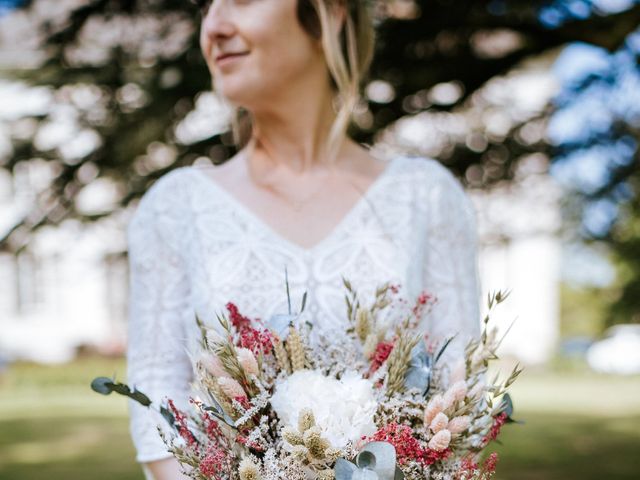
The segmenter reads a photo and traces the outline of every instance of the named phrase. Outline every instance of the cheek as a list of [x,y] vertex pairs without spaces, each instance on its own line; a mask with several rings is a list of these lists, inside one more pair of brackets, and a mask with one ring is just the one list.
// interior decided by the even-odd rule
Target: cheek
[[213,59],[211,57],[211,42],[205,33],[203,28],[201,26],[199,37],[199,46],[202,54],[207,64],[211,67]]
[[314,62],[319,61],[317,52],[312,48],[309,37],[300,28],[288,23],[279,23],[287,27],[278,29],[264,28],[270,24],[266,23],[260,26],[260,30],[254,33],[256,58],[259,63],[259,70],[272,73],[271,77],[289,78],[293,75],[298,75],[306,71]]

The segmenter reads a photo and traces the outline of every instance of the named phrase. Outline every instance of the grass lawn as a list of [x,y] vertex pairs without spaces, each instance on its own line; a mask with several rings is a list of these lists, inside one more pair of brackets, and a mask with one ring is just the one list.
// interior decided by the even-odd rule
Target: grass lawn
[[[117,374],[117,378],[124,381],[125,366],[123,360],[91,359],[80,360],[65,366],[47,367],[25,364],[14,365],[0,377],[0,480],[84,480],[143,479],[142,474],[134,460],[134,453],[128,431],[126,400],[118,396],[103,397],[89,390],[89,383],[96,376]],[[502,445],[493,445],[501,455],[496,480],[582,480],[637,479],[640,475],[640,377],[627,378],[609,377],[579,371],[560,373],[525,371],[515,384],[512,393],[516,407],[516,418],[526,421],[525,425],[506,426],[501,437]]]

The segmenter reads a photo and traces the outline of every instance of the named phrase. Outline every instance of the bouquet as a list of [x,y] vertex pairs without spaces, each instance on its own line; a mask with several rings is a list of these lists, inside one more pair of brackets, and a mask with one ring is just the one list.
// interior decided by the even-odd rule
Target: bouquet
[[[397,301],[398,287],[387,283],[378,287],[371,305],[363,305],[351,283],[343,278],[348,327],[333,338],[311,337],[312,325],[299,321],[307,300],[304,293],[298,313],[292,312],[287,281],[288,312],[275,315],[264,322],[244,316],[232,302],[226,305],[227,313],[216,315],[221,328],[210,328],[196,317],[201,334],[199,351],[192,353],[195,395],[190,400],[190,411],[180,411],[170,399],[158,407],[142,392],[107,377],[96,377],[91,387],[103,395],[116,391],[160,412],[171,427],[171,436],[158,432],[190,478],[201,480],[348,480],[491,479],[497,459],[496,453],[479,462],[480,455],[511,418],[513,407],[507,390],[522,370],[517,366],[504,380],[487,380],[488,363],[494,359],[500,342],[487,314],[480,337],[469,342],[463,355],[455,365],[443,365],[442,356],[452,339],[432,339],[418,331],[418,322],[436,299],[425,292],[401,315],[389,313],[389,307]],[[488,297],[489,313],[509,295],[498,291]]]

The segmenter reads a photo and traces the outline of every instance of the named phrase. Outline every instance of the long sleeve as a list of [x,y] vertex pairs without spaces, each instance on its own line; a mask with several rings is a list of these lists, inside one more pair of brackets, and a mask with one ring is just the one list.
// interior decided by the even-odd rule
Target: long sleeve
[[444,167],[438,164],[434,170],[428,193],[428,212],[423,270],[423,284],[426,290],[437,297],[437,301],[429,315],[427,315],[425,329],[431,338],[438,340],[456,335],[440,360],[451,367],[463,355],[465,347],[469,339],[480,334],[480,302],[478,263],[478,247],[476,217],[473,205],[456,178]]
[[[143,197],[127,229],[129,264],[129,318],[127,360],[127,382],[144,393],[157,405],[166,397],[173,399],[178,406],[184,408],[188,399],[192,370],[186,346],[185,323],[191,316],[189,285],[183,258],[179,252],[179,217],[176,213],[175,202],[176,190],[164,189],[159,185],[167,182],[160,179]],[[171,457],[157,430],[157,425],[168,431],[165,420],[155,411],[129,400],[130,432],[137,452],[136,461],[145,462]]]

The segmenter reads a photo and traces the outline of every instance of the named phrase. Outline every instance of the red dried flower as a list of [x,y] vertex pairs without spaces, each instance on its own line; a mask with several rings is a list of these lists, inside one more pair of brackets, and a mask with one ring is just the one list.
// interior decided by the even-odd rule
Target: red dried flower
[[242,331],[243,329],[251,326],[251,322],[249,318],[245,316],[240,313],[237,306],[233,302],[228,302],[226,305],[227,311],[229,312],[230,320],[232,324],[238,331]]
[[270,353],[273,347],[273,338],[271,332],[266,329],[258,329],[253,327],[249,318],[241,314],[237,306],[229,301],[226,305],[230,320],[233,326],[238,333],[237,345],[251,350],[256,356],[261,352],[266,354]]
[[269,354],[273,347],[273,337],[270,331],[266,330],[267,329],[261,330],[255,329],[251,327],[248,327],[241,331],[240,336],[239,346],[249,349],[257,356],[261,351],[265,354]]
[[498,436],[501,430],[502,426],[506,423],[508,416],[505,412],[502,412],[494,417],[494,422],[488,434],[484,437],[482,446],[486,446],[489,442],[495,440]]
[[369,374],[373,373],[381,367],[383,363],[387,360],[394,346],[394,342],[380,342],[376,347],[375,351],[372,358],[371,363]]
[[174,417],[175,421],[178,426],[178,430],[179,434],[187,443],[188,447],[194,447],[196,452],[198,452],[198,443],[194,436],[188,428],[186,422],[186,415],[177,409],[172,399],[168,399],[168,404],[171,411]]
[[492,452],[483,463],[483,470],[488,473],[493,473],[495,472],[497,463],[499,458],[497,453],[496,452]]
[[448,448],[440,452],[430,449],[422,444],[418,439],[414,437],[412,429],[408,426],[395,423],[391,423],[381,428],[370,437],[363,437],[363,440],[370,441],[384,441],[390,443],[395,447],[398,464],[402,465],[410,460],[417,461],[427,466],[446,458],[452,453]]

